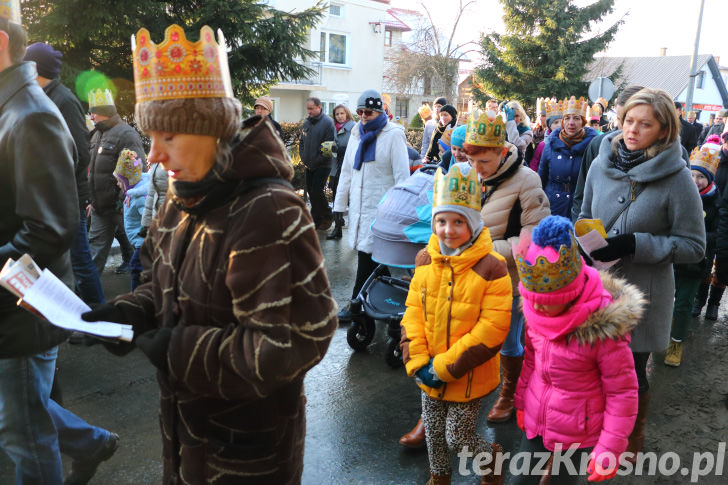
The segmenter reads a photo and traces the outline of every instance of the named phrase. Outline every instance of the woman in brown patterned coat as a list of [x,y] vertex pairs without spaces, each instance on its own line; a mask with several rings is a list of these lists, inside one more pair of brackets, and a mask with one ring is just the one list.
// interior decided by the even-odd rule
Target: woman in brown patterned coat
[[[149,161],[160,164],[171,174],[168,197],[151,225],[141,252],[143,283],[135,291],[83,316],[89,320],[107,320],[132,323],[137,337],[135,343],[157,368],[161,395],[160,424],[163,432],[164,484],[278,484],[299,483],[302,475],[305,428],[304,375],[323,358],[336,326],[336,305],[332,299],[316,232],[308,210],[287,182],[292,176],[292,165],[272,123],[266,118],[252,117],[239,129],[240,104],[232,97],[144,100],[137,91],[136,117],[140,126],[152,139]],[[146,32],[137,33],[138,44]]]

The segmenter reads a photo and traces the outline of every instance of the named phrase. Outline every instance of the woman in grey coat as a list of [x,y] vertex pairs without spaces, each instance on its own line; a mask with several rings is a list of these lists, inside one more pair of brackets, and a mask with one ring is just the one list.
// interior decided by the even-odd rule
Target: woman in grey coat
[[651,352],[663,351],[668,347],[674,295],[673,264],[694,263],[702,259],[705,248],[705,233],[701,200],[684,160],[678,136],[680,125],[670,96],[662,90],[645,88],[639,91],[628,100],[620,118],[623,131],[607,135],[602,141],[598,155],[587,176],[580,219],[601,219],[607,233],[607,246],[590,253],[593,259],[601,261],[622,260],[611,269],[642,290],[649,302],[645,316],[632,332],[631,344],[639,386],[639,413],[626,450],[636,454],[642,448],[649,395],[649,387],[646,376],[646,365]]

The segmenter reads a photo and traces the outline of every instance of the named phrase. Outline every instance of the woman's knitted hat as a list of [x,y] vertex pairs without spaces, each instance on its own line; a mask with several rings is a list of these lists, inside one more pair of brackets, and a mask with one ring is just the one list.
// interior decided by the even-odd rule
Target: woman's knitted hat
[[367,109],[378,112],[383,113],[384,111],[384,103],[381,94],[377,91],[373,89],[368,89],[361,93],[358,99],[357,104],[357,109]]
[[519,290],[522,297],[534,303],[553,305],[569,303],[579,296],[585,283],[585,274],[582,270],[583,263],[574,234],[574,229],[569,219],[561,216],[549,216],[541,220],[529,239],[527,234],[521,234],[521,243],[513,250],[520,279]]
[[449,124],[449,125],[453,127],[455,126],[457,122],[458,114],[457,110],[454,106],[447,104],[440,109],[440,113],[444,112],[448,113],[451,117],[452,118]]
[[241,120],[241,106],[237,99],[231,98],[183,98],[180,99],[154,100],[136,104],[135,115],[138,124],[144,133],[153,130],[165,132],[205,135],[212,136],[226,140],[231,139],[240,128]]
[[437,104],[444,106],[448,104],[448,102],[446,98],[444,97],[436,97],[433,102],[433,106]]

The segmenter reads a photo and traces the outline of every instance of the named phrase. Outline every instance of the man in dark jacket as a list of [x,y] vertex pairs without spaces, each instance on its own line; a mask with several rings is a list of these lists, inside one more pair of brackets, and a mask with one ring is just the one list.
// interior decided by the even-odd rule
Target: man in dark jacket
[[[120,244],[124,263],[128,264],[134,251],[124,232],[122,205],[119,188],[113,173],[122,150],[127,149],[134,151],[144,164],[146,157],[139,133],[121,119],[116,110],[111,92],[108,89],[104,91],[98,90],[89,93],[89,110],[95,126],[90,143],[89,185],[90,189],[90,203],[87,207],[87,212],[91,218],[89,233],[89,243],[93,260],[99,275],[103,272],[115,233]],[[124,272],[121,267],[116,272]]]
[[88,180],[89,150],[89,134],[85,121],[84,111],[79,100],[67,87],[60,83],[61,53],[48,44],[38,42],[29,46],[23,60],[36,62],[38,74],[37,81],[47,95],[59,109],[70,131],[76,148],[77,162],[75,169],[76,186],[78,191],[80,215],[79,228],[70,251],[73,271],[77,292],[87,304],[97,304],[105,301],[100,279],[92,258],[90,251],[86,226],[86,208],[90,201]]
[[698,138],[697,142],[698,146],[702,146],[705,142],[708,137],[714,134],[721,135],[724,130],[726,117],[728,117],[728,110],[723,109],[718,112],[715,118],[713,123],[704,127]]
[[[28,253],[41,268],[46,268],[69,284],[73,279],[68,251],[78,228],[78,200],[74,178],[74,144],[58,109],[48,98],[36,82],[36,71],[32,63],[23,61],[27,36],[20,23],[20,12],[11,7],[0,12],[0,214],[0,265]],[[0,446],[15,463],[15,478],[17,483],[62,483],[62,471],[58,436],[51,409],[55,404],[49,398],[54,372],[58,344],[66,338],[68,333],[17,305],[17,297],[2,289],[0,295]]]
[[307,108],[308,116],[302,126],[303,134],[300,143],[300,157],[306,168],[306,187],[311,203],[311,213],[317,230],[327,230],[333,222],[333,216],[324,192],[324,188],[331,169],[331,156],[327,156],[322,153],[322,143],[329,141],[333,142],[335,137],[335,128],[333,120],[323,112],[320,99],[312,97],[307,100]]

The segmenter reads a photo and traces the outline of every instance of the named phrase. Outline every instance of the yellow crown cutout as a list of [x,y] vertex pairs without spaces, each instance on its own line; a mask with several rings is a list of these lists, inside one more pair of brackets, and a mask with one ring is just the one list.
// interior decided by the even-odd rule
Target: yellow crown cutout
[[477,171],[473,169],[469,170],[468,175],[463,175],[458,166],[453,165],[447,174],[443,174],[442,170],[438,170],[436,174],[433,189],[433,207],[448,205],[453,205],[471,208],[477,211],[481,211],[480,192],[480,186],[477,175]]
[[547,118],[557,116],[563,116],[563,102],[554,98],[545,100],[546,108],[545,106]]
[[233,97],[225,41],[222,33],[219,29],[217,42],[213,30],[208,26],[203,26],[200,32],[200,39],[196,42],[187,41],[183,28],[177,25],[170,25],[165,31],[165,39],[157,45],[152,41],[148,30],[144,28],[140,29],[132,40],[133,62],[136,99],[137,103],[155,100],[195,98]]
[[427,104],[422,104],[418,109],[418,114],[420,115],[421,119],[426,120],[432,116],[432,111],[429,105]]
[[113,96],[110,90],[106,89],[102,91],[101,89],[97,89],[89,92],[88,97],[89,108],[100,106],[114,106],[114,101]]
[[716,172],[720,161],[718,153],[706,148],[696,148],[691,152],[690,159],[689,157],[691,167],[696,166],[703,168],[714,175]]
[[469,117],[467,125],[465,143],[477,146],[486,147],[502,147],[505,143],[506,133],[505,124],[501,116],[496,114],[492,111],[483,112],[482,115],[475,111]]
[[571,98],[564,99],[563,104],[563,115],[572,114],[579,115],[585,118],[587,117],[587,113],[588,103],[583,97],[576,99],[575,96],[571,96]]
[[576,279],[582,268],[581,258],[576,241],[572,234],[571,248],[567,248],[565,245],[561,245],[558,252],[559,256],[558,260],[552,264],[545,256],[538,256],[533,265],[529,264],[523,254],[516,254],[516,265],[521,283],[527,290],[538,293],[550,293],[566,287]]
[[449,146],[451,145],[451,138],[454,128],[450,126],[449,127],[445,129],[445,130],[441,136],[440,140],[444,143]]
[[546,112],[546,104],[548,100],[547,98],[543,98],[539,97],[536,102],[536,116],[539,116],[542,112]]
[[21,15],[20,4],[19,0],[0,0],[0,18],[4,18],[13,23],[20,25],[21,23]]
[[595,104],[599,104],[602,108],[602,112],[605,112],[608,106],[608,100],[603,97],[599,97],[595,102]]

